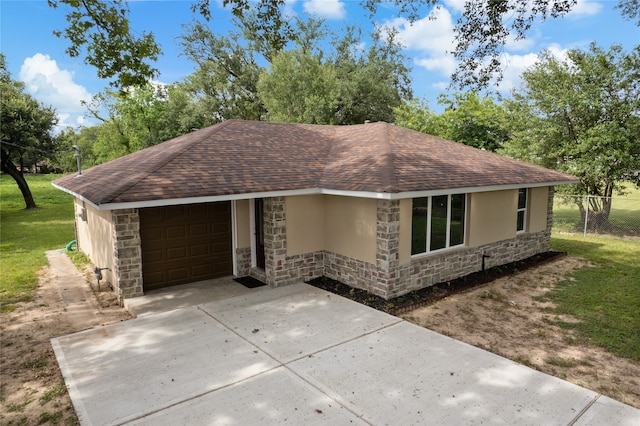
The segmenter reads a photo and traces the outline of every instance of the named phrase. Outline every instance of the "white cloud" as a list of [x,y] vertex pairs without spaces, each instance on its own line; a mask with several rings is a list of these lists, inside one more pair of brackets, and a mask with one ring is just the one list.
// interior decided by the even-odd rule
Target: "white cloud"
[[434,71],[446,76],[450,76],[455,70],[457,65],[455,59],[451,56],[439,56],[441,57],[423,58],[416,58],[414,62],[418,65],[430,71]]
[[309,14],[316,15],[329,19],[343,19],[346,15],[346,11],[344,3],[339,0],[309,0],[304,3],[304,11]]
[[58,127],[71,125],[67,121],[74,117],[73,121],[78,122],[78,116],[84,114],[84,108],[80,101],[90,101],[92,96],[85,87],[77,84],[73,81],[73,74],[66,70],[59,69],[57,63],[47,55],[39,53],[24,60],[19,73],[19,79],[24,82],[27,89],[33,97],[47,106],[53,106],[56,110],[60,121]]
[[[512,90],[520,85],[522,72],[536,63],[539,59],[538,53],[531,53],[520,55],[514,55],[506,53],[501,56],[501,61],[503,73],[503,78],[497,90],[504,93]],[[568,59],[567,53],[568,49],[563,49],[560,45],[553,43],[546,47],[546,50],[550,52],[553,56],[559,60],[564,61]]]
[[455,49],[454,23],[450,13],[446,8],[441,7],[433,9],[429,16],[411,23],[402,17],[386,22],[383,26],[395,28],[398,32],[397,36],[399,41],[408,49],[420,52],[414,61],[417,65],[449,77],[456,67],[456,62],[451,52]]
[[450,9],[457,13],[463,12],[465,7],[465,4],[467,0],[444,0],[445,5]]
[[600,2],[592,0],[578,0],[576,4],[568,14],[567,16],[576,18],[586,16],[593,16],[599,14],[603,6]]
[[528,34],[525,38],[517,40],[513,33],[508,35],[504,46],[505,50],[512,51],[530,51],[536,44],[538,38],[539,40],[539,32],[535,30],[535,34]]

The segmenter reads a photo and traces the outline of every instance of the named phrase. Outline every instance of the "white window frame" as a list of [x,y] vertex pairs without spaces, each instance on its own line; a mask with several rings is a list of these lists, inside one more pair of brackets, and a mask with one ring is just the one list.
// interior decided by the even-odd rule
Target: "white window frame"
[[[417,197],[420,198],[427,198],[426,238],[426,251],[410,255],[412,258],[446,251],[466,246],[467,226],[468,196],[465,192],[464,194],[441,194],[447,196],[447,218],[445,242],[445,247],[433,250],[431,250],[431,230],[432,208],[433,196],[425,197]],[[455,195],[464,195],[464,217],[462,218],[463,224],[463,229],[462,242],[453,246],[450,245],[451,227],[451,213],[452,197]]]
[[[525,197],[525,204],[523,208],[520,208],[517,204],[516,219],[516,233],[518,234],[527,233],[527,221],[529,202],[530,196],[528,188],[519,188],[518,191],[518,202],[519,198],[520,191],[524,191]],[[521,212],[523,213],[523,218],[522,229],[518,229],[518,217]]]

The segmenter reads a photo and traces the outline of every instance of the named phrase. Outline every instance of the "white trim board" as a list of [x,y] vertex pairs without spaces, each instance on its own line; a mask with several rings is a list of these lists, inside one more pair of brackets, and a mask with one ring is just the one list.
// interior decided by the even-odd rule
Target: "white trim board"
[[325,188],[307,188],[291,190],[236,194],[230,194],[213,196],[150,200],[129,202],[96,204],[81,195],[53,183],[53,186],[82,200],[99,210],[117,210],[135,208],[145,208],[175,205],[203,203],[284,196],[313,195],[332,195],[374,199],[391,200],[406,199],[451,194],[487,192],[497,191],[571,184],[579,182],[570,180],[568,181],[557,181],[523,184],[515,184],[454,188],[431,190],[413,191],[393,193],[341,190]]

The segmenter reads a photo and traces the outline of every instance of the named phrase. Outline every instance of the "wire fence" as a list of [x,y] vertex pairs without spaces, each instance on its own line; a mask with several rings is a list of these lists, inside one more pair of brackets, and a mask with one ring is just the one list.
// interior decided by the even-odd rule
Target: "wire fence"
[[556,194],[554,201],[553,227],[556,232],[579,233],[585,235],[602,235],[622,237],[640,237],[640,199],[636,198],[590,196],[584,195],[572,195]]

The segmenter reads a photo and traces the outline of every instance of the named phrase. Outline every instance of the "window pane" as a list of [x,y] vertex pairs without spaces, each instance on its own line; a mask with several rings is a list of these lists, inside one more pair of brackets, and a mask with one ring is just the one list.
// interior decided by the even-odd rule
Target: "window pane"
[[452,196],[451,201],[451,211],[450,234],[450,242],[449,247],[464,244],[464,234],[465,212],[465,194],[457,194]]
[[518,211],[517,214],[517,231],[522,231],[524,230],[525,212],[526,211]]
[[527,190],[525,189],[519,189],[518,198],[518,209],[522,209],[526,208],[526,202]]
[[412,222],[412,238],[411,255],[426,252],[427,220],[428,204],[428,197],[423,198],[417,198],[413,199]]
[[447,219],[447,213],[448,195],[432,197],[431,220],[431,228],[430,249],[431,251],[441,249],[446,247]]

